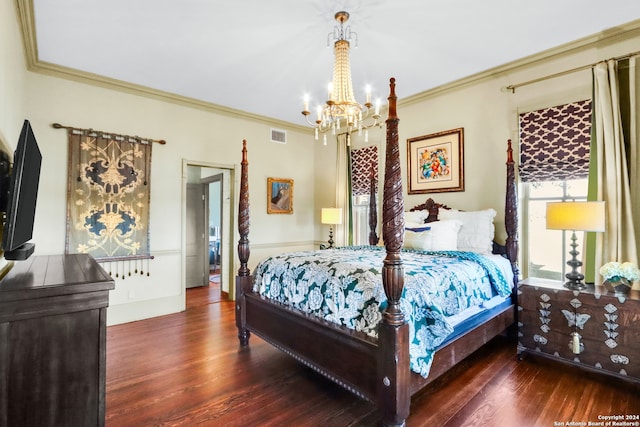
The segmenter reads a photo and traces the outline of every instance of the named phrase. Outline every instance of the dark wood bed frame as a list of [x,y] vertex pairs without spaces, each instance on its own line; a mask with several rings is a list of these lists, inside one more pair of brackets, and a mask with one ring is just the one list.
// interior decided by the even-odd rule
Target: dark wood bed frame
[[[377,404],[384,425],[402,426],[409,415],[411,396],[496,336],[514,324],[516,313],[515,291],[511,306],[487,312],[476,328],[446,343],[436,352],[428,379],[410,371],[409,363],[409,328],[400,309],[399,303],[404,284],[404,269],[401,256],[404,230],[404,207],[398,138],[398,119],[396,109],[395,78],[390,80],[389,109],[387,123],[386,157],[382,214],[382,230],[386,254],[382,269],[382,280],[388,303],[380,323],[377,340],[366,335],[284,306],[253,292],[250,271],[247,265],[250,253],[248,236],[249,226],[248,166],[246,140],[243,141],[238,225],[240,237],[237,248],[240,262],[236,283],[236,321],[240,346],[247,346],[252,332],[296,359],[361,397]],[[510,140],[508,144],[505,222],[507,234],[505,254],[510,260],[517,281],[517,206],[513,156]],[[370,239],[377,241],[377,234]]]

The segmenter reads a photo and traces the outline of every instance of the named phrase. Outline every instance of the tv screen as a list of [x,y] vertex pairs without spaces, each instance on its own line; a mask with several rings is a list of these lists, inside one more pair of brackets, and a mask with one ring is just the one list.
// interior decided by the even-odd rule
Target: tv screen
[[25,119],[14,155],[13,164],[7,198],[6,219],[3,232],[2,243],[5,259],[12,260],[22,260],[27,258],[33,253],[34,245],[28,242],[32,237],[42,157],[34,134],[29,121]]

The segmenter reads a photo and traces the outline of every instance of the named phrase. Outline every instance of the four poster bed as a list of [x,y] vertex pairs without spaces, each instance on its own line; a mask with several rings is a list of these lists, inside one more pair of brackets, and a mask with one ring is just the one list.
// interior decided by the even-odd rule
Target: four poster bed
[[[515,298],[514,285],[517,278],[517,227],[514,165],[510,143],[508,148],[505,223],[508,236],[506,243],[500,250],[507,267],[498,268],[483,260],[492,256],[435,246],[435,251],[425,252],[423,248],[403,250],[406,232],[431,233],[446,222],[464,228],[463,221],[441,220],[444,215],[465,215],[430,200],[410,210],[416,213],[423,212],[418,221],[418,229],[405,228],[407,213],[404,209],[398,141],[398,119],[396,111],[395,79],[390,79],[390,87],[382,218],[383,248],[374,246],[341,248],[275,256],[275,264],[260,263],[252,276],[247,266],[249,255],[249,211],[247,150],[245,141],[243,147],[238,224],[240,236],[238,251],[241,264],[236,279],[236,321],[240,343],[244,347],[253,333],[359,396],[377,404],[385,425],[403,425],[409,414],[411,396],[513,324],[515,319]],[[438,275],[440,270],[449,271],[455,263],[481,265],[481,278],[459,271],[451,275],[461,277],[460,292],[454,290],[453,279]],[[377,242],[373,217],[370,243]],[[417,278],[430,277],[432,282],[421,283]],[[441,294],[429,288],[443,288]],[[431,300],[442,300],[444,307]],[[352,261],[361,263],[355,266],[347,265]]]

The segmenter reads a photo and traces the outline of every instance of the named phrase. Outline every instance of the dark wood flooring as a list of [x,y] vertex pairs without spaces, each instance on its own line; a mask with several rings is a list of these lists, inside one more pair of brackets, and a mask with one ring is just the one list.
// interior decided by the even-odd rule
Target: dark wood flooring
[[187,309],[202,305],[217,303],[221,302],[223,298],[221,291],[219,282],[210,281],[208,286],[191,288],[187,290],[186,305]]
[[[221,300],[214,286],[187,290],[187,308],[184,312],[107,328],[107,365],[106,422],[107,427],[126,426],[371,426],[380,423],[375,405],[357,398],[253,335],[248,348],[239,348],[236,333],[233,302]],[[543,427],[602,421],[601,416],[640,415],[640,391],[635,387],[535,358],[518,361],[515,355],[515,344],[507,338],[498,337],[413,398],[407,426],[468,426]]]

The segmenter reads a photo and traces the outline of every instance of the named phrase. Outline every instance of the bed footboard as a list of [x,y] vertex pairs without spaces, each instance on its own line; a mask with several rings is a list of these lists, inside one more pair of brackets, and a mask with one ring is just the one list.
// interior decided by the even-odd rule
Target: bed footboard
[[398,119],[396,109],[395,79],[391,78],[390,83],[389,107],[388,117],[386,121],[387,131],[383,201],[382,211],[383,239],[387,254],[384,260],[382,271],[382,281],[388,304],[378,328],[379,351],[377,375],[378,403],[385,425],[403,425],[410,412],[410,386],[409,327],[400,308],[400,300],[404,286],[404,268],[400,254],[402,249],[404,238],[404,207],[398,138]]

